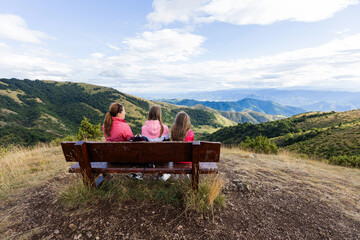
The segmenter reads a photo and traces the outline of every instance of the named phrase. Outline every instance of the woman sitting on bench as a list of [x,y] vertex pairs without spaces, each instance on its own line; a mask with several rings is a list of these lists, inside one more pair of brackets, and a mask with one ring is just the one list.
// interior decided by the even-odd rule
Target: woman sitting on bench
[[115,141],[129,141],[130,137],[134,136],[130,127],[126,122],[124,119],[126,114],[124,106],[118,103],[113,103],[110,105],[109,112],[106,114],[102,128],[106,141],[110,142]]

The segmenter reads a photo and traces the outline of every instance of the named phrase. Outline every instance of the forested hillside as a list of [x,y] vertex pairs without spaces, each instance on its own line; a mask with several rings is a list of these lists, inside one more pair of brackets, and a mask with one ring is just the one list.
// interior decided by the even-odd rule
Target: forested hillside
[[246,122],[255,124],[265,122],[272,121],[287,118],[281,115],[271,115],[254,111],[250,110],[246,110],[248,111],[240,112],[231,112],[219,111],[223,116],[238,123],[244,123]]
[[220,114],[226,118],[231,120],[237,123],[243,123],[247,122],[252,123],[256,123],[254,124],[265,122],[277,120],[286,118],[285,116],[279,115],[270,115],[250,110],[242,112],[231,112],[219,111],[209,107],[199,104],[196,105],[191,108],[195,109],[199,109],[204,110],[218,114]]
[[146,119],[148,110],[150,106],[156,103],[162,105],[163,120],[166,124],[171,125],[177,112],[184,110],[190,115],[193,127],[196,133],[211,132],[220,127],[234,125],[234,122],[225,118],[218,113],[210,112],[203,110],[180,107],[170,104],[150,101],[139,98],[120,92],[115,89],[80,83],[43,81],[36,80],[0,79],[0,145],[6,145],[11,144],[32,145],[38,142],[44,142],[49,141],[57,137],[63,137],[69,135],[76,134],[80,123],[84,116],[88,118],[91,123],[96,124],[102,124],[105,114],[108,110],[110,103],[117,101],[124,104],[127,113],[126,119],[135,134],[140,132],[141,127]]
[[333,157],[346,156],[360,157],[360,109],[343,112],[316,112],[297,115],[292,117],[280,120],[258,124],[245,123],[221,129],[206,137],[207,140],[216,141],[220,141],[225,144],[237,144],[246,139],[246,136],[253,138],[260,135],[266,136],[276,143],[279,147],[305,154],[309,156],[315,156],[329,159]]

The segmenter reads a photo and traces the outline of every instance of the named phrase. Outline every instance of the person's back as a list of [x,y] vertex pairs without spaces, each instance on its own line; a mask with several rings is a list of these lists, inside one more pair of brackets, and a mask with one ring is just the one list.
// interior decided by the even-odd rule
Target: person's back
[[155,105],[150,108],[148,116],[148,120],[146,121],[144,126],[142,126],[142,135],[147,137],[149,141],[154,142],[166,141],[170,140],[170,136],[168,128],[165,124],[162,124],[161,110],[160,106],[156,105]]
[[[176,115],[173,126],[171,128],[171,140],[174,141],[194,141],[194,132],[189,128],[191,127],[190,118],[183,110]],[[176,163],[187,164],[192,163],[190,162],[178,162]]]
[[190,129],[191,127],[190,118],[183,110],[176,115],[173,126],[171,128],[171,140],[174,141],[194,141],[194,132]]
[[125,113],[126,115],[125,109],[121,104],[117,103],[113,103],[110,107],[109,112],[106,114],[102,128],[106,141],[129,141],[130,137],[134,136],[133,135],[130,126],[126,123],[125,118]]

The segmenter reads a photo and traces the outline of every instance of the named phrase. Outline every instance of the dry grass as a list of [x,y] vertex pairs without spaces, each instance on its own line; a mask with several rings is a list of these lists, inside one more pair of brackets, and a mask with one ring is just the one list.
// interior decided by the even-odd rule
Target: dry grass
[[224,179],[219,175],[210,175],[202,176],[199,187],[199,191],[192,191],[190,179],[184,178],[170,179],[166,182],[148,178],[143,181],[139,181],[132,179],[127,179],[120,175],[115,175],[109,179],[96,189],[90,188],[84,185],[80,176],[75,176],[66,184],[59,185],[55,187],[59,193],[57,202],[62,205],[68,207],[85,209],[94,204],[101,202],[105,202],[140,201],[146,201],[161,202],[165,204],[184,205],[186,210],[195,211],[202,213],[207,213],[211,210],[212,211],[215,205],[222,207],[225,206],[225,197],[222,193],[224,186]]
[[194,211],[205,214],[209,212],[209,211],[213,212],[214,203],[219,206],[224,207],[226,204],[225,197],[222,193],[223,187],[224,189],[225,182],[222,176],[210,174],[211,175],[201,176],[202,178],[200,182],[198,191],[188,190],[184,195],[184,202],[186,211]]
[[18,103],[22,103],[23,102],[19,99],[18,95],[21,94],[19,95],[24,95],[26,94],[22,91],[21,90],[13,91],[9,89],[3,90],[4,89],[0,89],[0,95],[4,95],[11,98],[16,102]]
[[1,156],[0,157],[0,199],[4,198],[16,192],[28,187],[37,185],[46,181],[52,178],[57,174],[62,172],[65,173],[69,164],[65,162],[62,152],[60,147],[50,147],[47,145],[38,145],[32,148],[18,147],[13,147]]
[[208,175],[208,179],[207,181],[209,185],[209,192],[208,199],[210,206],[213,206],[214,202],[218,197],[221,193],[225,185],[225,182],[223,178],[219,175],[210,175],[210,178]]
[[278,155],[266,155],[250,153],[236,148],[222,148],[222,158],[220,162],[228,169],[234,172],[234,174],[252,187],[259,190],[266,188],[269,189],[276,189],[276,191],[285,191],[291,194],[298,194],[306,198],[314,198],[322,200],[329,205],[358,220],[360,219],[360,169],[349,168],[331,165],[323,162],[312,159],[303,159],[290,152],[282,152]]

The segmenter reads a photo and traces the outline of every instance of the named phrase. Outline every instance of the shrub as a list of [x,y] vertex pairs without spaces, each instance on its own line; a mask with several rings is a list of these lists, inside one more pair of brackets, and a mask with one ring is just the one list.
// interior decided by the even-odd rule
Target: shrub
[[360,156],[352,156],[344,155],[342,156],[333,156],[329,159],[329,163],[336,165],[339,165],[349,167],[353,167],[360,168]]
[[256,152],[257,153],[274,154],[278,154],[278,149],[275,143],[272,142],[265,136],[260,135],[253,139],[251,139],[247,136],[245,141],[244,141],[239,144],[239,148],[242,149],[248,149]]
[[50,142],[50,146],[59,146],[61,142],[66,141],[76,141],[78,140],[78,136],[72,135],[68,136],[67,136],[63,138],[57,138],[53,140]]
[[100,124],[96,125],[91,124],[85,116],[81,122],[78,134],[78,140],[96,139],[102,137],[103,135],[102,131],[101,130],[101,126]]

